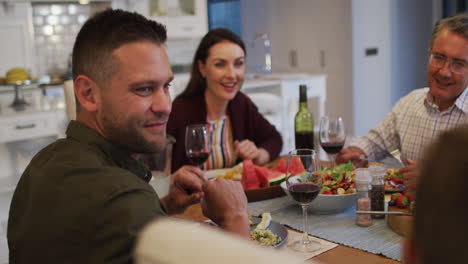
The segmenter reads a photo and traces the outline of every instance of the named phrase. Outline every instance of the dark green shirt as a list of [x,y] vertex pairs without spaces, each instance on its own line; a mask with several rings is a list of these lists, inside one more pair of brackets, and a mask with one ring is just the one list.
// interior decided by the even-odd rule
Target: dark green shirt
[[156,217],[165,214],[159,199],[153,188],[148,183],[152,175],[144,165],[135,160],[128,154],[106,140],[95,131],[76,121],[71,121],[67,130],[67,138],[58,140],[40,151],[32,160],[21,177],[14,194],[10,209],[7,234],[11,263],[130,263],[136,236],[144,224]]

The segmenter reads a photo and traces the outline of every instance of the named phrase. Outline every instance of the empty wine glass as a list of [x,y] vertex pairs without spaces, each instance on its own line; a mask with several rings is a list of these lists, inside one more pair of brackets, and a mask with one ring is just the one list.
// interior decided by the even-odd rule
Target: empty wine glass
[[331,168],[335,167],[335,162],[336,156],[341,150],[345,142],[346,136],[343,119],[340,116],[335,119],[325,116],[320,119],[320,125],[319,138],[320,144],[324,150],[329,156],[331,164]]
[[304,252],[312,252],[320,249],[321,245],[318,241],[310,240],[308,234],[307,212],[309,205],[318,195],[321,189],[322,183],[322,178],[320,173],[317,173],[319,166],[318,159],[315,151],[311,149],[297,149],[289,152],[287,160],[287,174],[286,183],[289,192],[295,201],[301,205],[303,213],[303,218],[304,230],[302,239],[291,243],[288,246],[297,251]]
[[210,138],[210,129],[209,125],[205,124],[191,124],[186,127],[185,142],[186,155],[191,163],[196,166],[202,167],[203,163],[208,159],[211,147]]

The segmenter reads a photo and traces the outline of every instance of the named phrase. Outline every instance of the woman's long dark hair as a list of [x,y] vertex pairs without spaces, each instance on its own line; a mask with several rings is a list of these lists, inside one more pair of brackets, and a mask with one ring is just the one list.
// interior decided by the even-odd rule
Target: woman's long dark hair
[[203,94],[206,88],[206,80],[202,76],[199,70],[198,61],[201,61],[204,65],[206,62],[206,60],[209,54],[209,49],[216,44],[224,41],[228,41],[236,44],[240,46],[246,56],[246,51],[244,43],[239,36],[238,36],[233,32],[227,29],[223,28],[218,28],[209,31],[203,38],[200,43],[196,51],[195,55],[193,59],[190,79],[185,90],[176,98],[185,98],[197,96]]

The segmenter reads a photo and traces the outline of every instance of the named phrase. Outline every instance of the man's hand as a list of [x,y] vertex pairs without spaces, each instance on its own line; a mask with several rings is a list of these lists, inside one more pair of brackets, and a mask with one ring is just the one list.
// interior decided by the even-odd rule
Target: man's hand
[[400,169],[399,171],[403,176],[404,180],[404,184],[408,187],[412,189],[416,189],[418,179],[420,174],[419,169],[417,162],[416,162],[412,160],[407,160],[407,166]]
[[353,146],[348,146],[350,147],[343,148],[338,154],[336,158],[336,163],[338,164],[345,163],[349,161],[350,161],[357,167],[364,167],[367,165],[368,161],[363,158],[366,158],[367,156],[364,151],[357,147]]
[[209,218],[225,230],[242,236],[248,238],[250,237],[247,204],[247,199],[241,184],[237,182],[218,178],[213,181],[207,181],[203,186],[203,190],[205,194],[204,198],[202,200],[201,205],[204,215]]
[[257,148],[257,147],[254,142],[246,139],[241,141],[240,142],[236,140],[234,143],[234,150],[236,157],[239,157],[244,160],[252,160],[255,164],[262,165],[269,161],[270,157],[270,156],[269,152],[262,148]]
[[202,185],[206,180],[203,171],[197,167],[193,166],[184,166],[171,175],[169,190],[169,194],[161,199],[162,202],[168,214],[176,214],[183,213],[188,206],[199,202],[204,195],[202,189]]

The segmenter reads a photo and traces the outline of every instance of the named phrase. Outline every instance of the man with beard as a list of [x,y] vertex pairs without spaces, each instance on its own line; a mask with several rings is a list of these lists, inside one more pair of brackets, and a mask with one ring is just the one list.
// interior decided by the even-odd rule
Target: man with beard
[[32,160],[21,177],[14,194],[10,209],[7,234],[10,253],[10,263],[132,263],[131,255],[136,236],[144,224],[159,216],[181,213],[190,205],[202,201],[204,214],[226,230],[246,237],[249,235],[246,197],[239,183],[221,180],[206,182],[203,174],[198,168],[187,166],[172,174],[168,195],[160,199],[148,183],[151,178],[151,172],[137,160],[139,154],[157,152],[164,148],[166,137],[166,124],[171,108],[169,89],[173,77],[164,45],[166,34],[164,26],[135,13],[109,9],[94,16],[85,23],[77,36],[73,51],[73,66],[74,88],[77,101],[77,120],[69,123],[66,139],[60,139],[40,151]]
[[337,163],[349,161],[359,164],[363,157],[367,157],[371,160],[378,160],[383,158],[390,152],[396,149],[400,150],[402,159],[407,165],[400,170],[408,181],[407,184],[414,187],[418,175],[417,162],[421,158],[426,146],[437,138],[440,133],[463,124],[468,124],[468,67],[468,14],[464,13],[440,20],[434,28],[430,45],[428,67],[428,76],[429,88],[417,89],[401,99],[387,116],[376,128],[371,130],[366,136],[357,138],[350,142],[349,146],[341,151],[337,157]]

